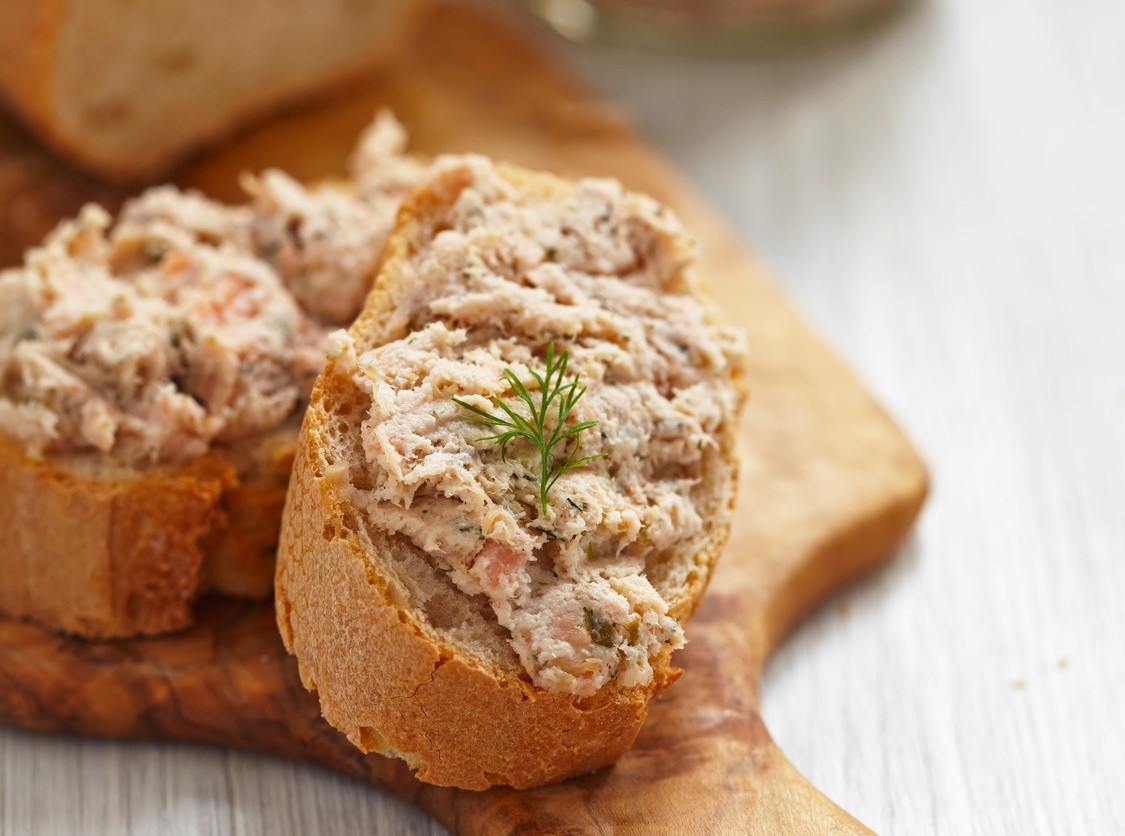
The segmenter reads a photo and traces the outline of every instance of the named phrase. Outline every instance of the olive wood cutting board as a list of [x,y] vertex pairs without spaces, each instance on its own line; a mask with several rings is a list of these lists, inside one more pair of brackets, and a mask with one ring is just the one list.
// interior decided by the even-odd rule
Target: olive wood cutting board
[[[332,101],[278,118],[192,164],[175,178],[221,198],[238,199],[237,173],[277,165],[305,179],[340,174],[357,134],[378,106],[391,106],[409,128],[415,148],[424,152],[473,151],[568,175],[611,175],[672,205],[701,242],[703,271],[723,311],[749,334],[751,395],[743,425],[742,493],[733,534],[677,660],[687,673],[656,702],[634,748],[614,768],[538,790],[469,792],[422,785],[401,762],[362,754],[320,719],[316,697],[304,691],[278,637],[271,606],[206,600],[196,629],[161,639],[92,643],[52,635],[26,624],[0,619],[0,722],[43,731],[228,745],[317,763],[380,786],[417,805],[456,833],[808,833],[868,831],[809,784],[773,745],[759,712],[758,685],[766,659],[798,617],[846,581],[884,561],[910,528],[927,493],[927,472],[911,444],[845,366],[825,347],[721,220],[698,199],[669,164],[645,145],[616,111],[599,102],[515,32],[465,8],[438,6],[392,70],[343,92]],[[92,198],[115,206],[127,193],[74,172],[0,116],[0,264],[12,263],[58,219]]]

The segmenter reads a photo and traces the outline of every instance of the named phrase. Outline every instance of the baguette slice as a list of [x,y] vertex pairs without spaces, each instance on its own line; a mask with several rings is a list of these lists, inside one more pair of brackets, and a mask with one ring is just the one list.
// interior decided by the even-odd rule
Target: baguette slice
[[90,206],[28,253],[22,267],[0,272],[0,532],[0,613],[91,639],[169,633],[191,625],[193,601],[208,591],[264,600],[272,593],[278,530],[305,399],[323,360],[324,338],[333,327],[352,320],[361,306],[401,198],[421,175],[425,163],[405,156],[405,133],[389,114],[381,114],[360,139],[349,180],[306,189],[278,171],[247,179],[251,204],[234,208],[164,186],[149,190],[127,205],[116,222]]
[[387,61],[417,4],[404,0],[292,0],[280,5],[255,0],[200,0],[178,3],[161,0],[0,0],[0,95],[55,148],[94,173],[120,180],[148,179],[166,170],[188,153],[285,104],[314,95]]
[[192,622],[192,602],[207,589],[245,597],[266,598],[270,593],[276,532],[288,478],[294,438],[292,425],[288,432],[270,434],[238,452],[216,450],[185,467],[163,467],[142,471],[112,467],[95,456],[31,458],[11,440],[0,439],[0,529],[6,538],[0,549],[0,611],[11,617],[30,619],[60,631],[95,639],[157,634],[186,629]]
[[[275,591],[279,629],[307,688],[317,691],[324,716],[360,750],[403,758],[423,781],[477,790],[500,784],[527,789],[607,766],[622,757],[646,718],[649,702],[682,673],[671,665],[672,637],[630,671],[630,682],[614,673],[596,689],[553,668],[530,669],[486,594],[465,592],[465,579],[413,537],[390,529],[411,519],[449,518],[449,496],[421,491],[400,507],[377,502],[372,489],[388,481],[365,450],[373,397],[357,380],[357,365],[368,351],[412,352],[429,328],[457,330],[460,316],[479,302],[489,311],[481,328],[514,351],[541,363],[547,340],[557,337],[581,361],[587,323],[574,332],[552,335],[553,325],[518,324],[528,309],[479,301],[468,283],[438,299],[431,297],[424,278],[446,232],[474,211],[470,194],[490,194],[500,213],[528,205],[541,214],[545,235],[563,241],[569,233],[567,201],[579,191],[608,195],[605,216],[622,222],[606,233],[635,272],[677,306],[697,308],[701,294],[691,268],[693,246],[671,216],[648,199],[622,193],[616,184],[595,180],[576,184],[472,157],[439,162],[432,176],[404,204],[367,305],[346,336],[342,334],[314,390],[298,445],[282,526]],[[640,534],[642,574],[667,604],[666,615],[682,623],[694,612],[728,535],[737,483],[736,424],[744,393],[741,336],[718,326],[700,309],[713,352],[697,362],[711,365],[700,373],[722,401],[710,437],[698,441],[700,469],[690,495],[701,522],[694,534],[676,544],[649,548]],[[581,255],[589,240],[572,241],[569,251],[512,245],[511,257],[570,270],[572,258],[597,265],[598,257]],[[596,495],[571,474],[553,487],[550,518],[558,521]],[[416,370],[395,365],[379,372],[379,393],[416,384]],[[440,424],[451,417],[444,398],[406,417]],[[523,288],[542,280],[546,273],[515,270],[510,282]],[[577,309],[560,296],[553,311],[564,321]],[[583,409],[604,394],[591,376]],[[608,451],[593,430],[583,453]],[[507,268],[468,246],[467,256],[481,255],[502,274]],[[593,627],[588,620],[587,650],[597,656]],[[497,252],[505,251],[506,232],[495,231]],[[466,345],[478,345],[470,326]],[[540,548],[537,567],[549,561]],[[489,432],[468,425],[473,436]],[[597,314],[596,301],[582,309]],[[464,522],[478,523],[466,509]]]

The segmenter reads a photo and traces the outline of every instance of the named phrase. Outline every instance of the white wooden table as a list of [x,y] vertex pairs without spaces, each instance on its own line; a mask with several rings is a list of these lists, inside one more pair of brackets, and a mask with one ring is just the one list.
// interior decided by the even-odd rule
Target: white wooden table
[[[556,47],[600,89],[633,113],[645,133],[680,165],[733,222],[818,325],[915,436],[935,471],[935,492],[915,536],[889,568],[858,584],[799,628],[772,663],[764,685],[764,715],[776,738],[798,767],[831,797],[882,833],[1125,833],[1125,5],[1118,0],[921,0],[880,30],[797,53],[746,59],[687,59],[606,48]],[[58,739],[0,730],[0,833],[324,834],[440,832],[423,817],[378,791],[311,767],[215,749]]]

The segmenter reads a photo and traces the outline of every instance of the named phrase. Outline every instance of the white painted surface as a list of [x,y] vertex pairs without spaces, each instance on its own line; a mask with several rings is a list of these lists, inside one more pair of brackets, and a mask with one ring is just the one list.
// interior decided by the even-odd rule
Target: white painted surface
[[767,263],[809,316],[914,435],[934,469],[934,494],[914,538],[890,567],[856,586],[801,627],[768,668],[763,691],[765,721],[789,758],[826,794],[882,833],[1125,833],[1125,5],[1115,0],[952,0],[918,3],[876,33],[798,54],[743,61],[644,60],[604,51],[573,56],[596,86],[633,110],[643,130],[689,174]]
[[[681,166],[773,269],[801,306],[914,435],[934,468],[935,493],[914,538],[890,567],[856,586],[801,627],[770,666],[764,688],[764,715],[777,740],[797,766],[832,798],[882,833],[1125,833],[1125,292],[1125,5],[1116,0],[922,0],[878,31],[785,55],[752,59],[682,59],[621,50],[560,47],[564,56],[611,98],[633,113],[645,133]],[[324,834],[441,832],[421,815],[372,789],[314,768],[216,749],[64,740],[0,730],[0,833]]]

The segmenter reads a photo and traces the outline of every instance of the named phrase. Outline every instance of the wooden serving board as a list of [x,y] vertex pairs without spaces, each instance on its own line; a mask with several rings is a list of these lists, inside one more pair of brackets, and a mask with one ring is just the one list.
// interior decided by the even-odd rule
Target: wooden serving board
[[[206,157],[176,177],[221,198],[238,199],[237,172],[277,165],[307,179],[340,173],[356,136],[378,106],[393,106],[421,151],[475,151],[568,175],[612,175],[671,204],[702,243],[704,272],[725,312],[749,332],[751,396],[743,427],[742,499],[733,536],[677,660],[687,674],[657,702],[635,746],[616,767],[535,791],[465,792],[420,784],[400,762],[359,753],[320,718],[316,698],[303,690],[276,633],[271,606],[205,601],[195,630],[162,639],[91,643],[55,636],[28,625],[0,620],[0,722],[47,731],[150,739],[212,742],[311,761],[381,786],[422,807],[457,833],[775,833],[868,832],[805,781],[772,743],[759,712],[758,685],[767,656],[799,616],[843,583],[886,559],[910,528],[927,492],[926,470],[910,443],[857,381],[805,324],[719,218],[701,203],[667,163],[642,143],[616,112],[602,105],[514,33],[461,7],[438,7],[392,72],[326,104],[278,119]],[[89,198],[115,204],[125,193],[69,170],[7,121],[0,122],[0,263],[10,263],[51,224]]]

